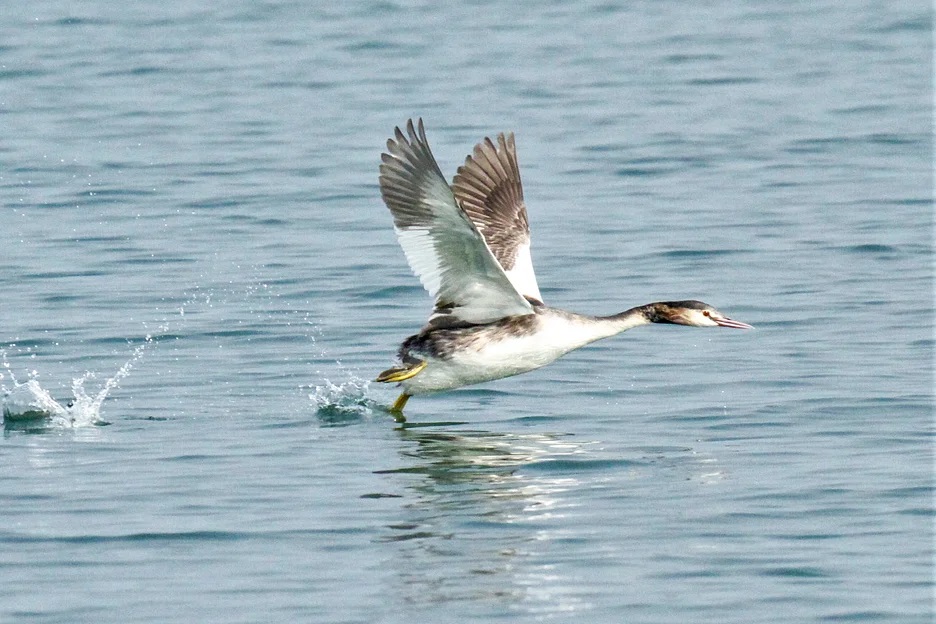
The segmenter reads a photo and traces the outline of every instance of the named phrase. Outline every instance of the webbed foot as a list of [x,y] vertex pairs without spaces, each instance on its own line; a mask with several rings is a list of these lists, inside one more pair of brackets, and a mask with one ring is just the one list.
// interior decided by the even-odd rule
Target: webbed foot
[[379,374],[375,380],[377,382],[387,383],[404,381],[413,377],[419,373],[428,365],[426,360],[415,360],[404,363],[386,370]]

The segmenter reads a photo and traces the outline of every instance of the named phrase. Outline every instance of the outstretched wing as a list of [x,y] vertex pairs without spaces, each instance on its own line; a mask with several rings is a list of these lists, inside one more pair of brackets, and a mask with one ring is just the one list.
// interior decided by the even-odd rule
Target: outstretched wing
[[465,323],[478,324],[492,322],[505,316],[532,314],[531,304],[516,290],[473,223],[459,207],[428,146],[421,118],[416,131],[411,119],[407,124],[407,136],[397,127],[394,138],[387,141],[387,152],[383,154],[379,180],[382,196],[392,215],[397,236],[412,269],[435,301],[435,307],[429,322],[438,325]]
[[523,296],[542,301],[534,272],[530,251],[531,240],[527,212],[524,202],[522,187],[513,132],[497,136],[497,146],[488,138],[477,145],[458,170],[453,183],[454,194],[460,205],[478,229],[513,285]]

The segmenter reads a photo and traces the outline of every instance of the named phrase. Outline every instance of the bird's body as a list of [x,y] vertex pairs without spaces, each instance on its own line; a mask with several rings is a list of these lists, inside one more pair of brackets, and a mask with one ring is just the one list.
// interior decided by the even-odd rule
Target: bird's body
[[542,367],[574,349],[643,324],[656,323],[743,328],[751,326],[732,320],[700,301],[656,302],[605,317],[586,316],[543,305],[530,256],[530,235],[513,135],[499,135],[497,146],[488,138],[478,145],[459,170],[450,188],[431,154],[420,119],[417,131],[410,120],[406,137],[398,127],[382,159],[380,182],[382,195],[394,218],[395,229],[411,267],[436,301],[428,323],[418,334],[406,338],[399,350],[400,364],[379,374],[377,382],[398,382],[404,390],[392,409],[399,413],[410,396],[442,391],[516,375]]
[[544,306],[536,306],[533,314],[507,317],[488,324],[450,328],[428,329],[407,339],[401,347],[401,359],[414,358],[426,361],[427,365],[421,373],[400,383],[407,394],[416,395],[456,388],[515,375],[539,368],[554,361],[570,351],[624,329],[623,323],[609,323],[595,324],[591,318]]

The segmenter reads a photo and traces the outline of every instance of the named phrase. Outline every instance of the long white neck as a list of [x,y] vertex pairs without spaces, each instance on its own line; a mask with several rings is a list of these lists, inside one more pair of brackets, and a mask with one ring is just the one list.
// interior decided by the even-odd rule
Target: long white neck
[[555,309],[549,309],[543,315],[545,324],[554,324],[555,329],[552,333],[563,346],[563,351],[571,350],[601,339],[613,336],[632,328],[653,322],[653,313],[649,306],[640,306],[615,315],[603,317],[586,316]]

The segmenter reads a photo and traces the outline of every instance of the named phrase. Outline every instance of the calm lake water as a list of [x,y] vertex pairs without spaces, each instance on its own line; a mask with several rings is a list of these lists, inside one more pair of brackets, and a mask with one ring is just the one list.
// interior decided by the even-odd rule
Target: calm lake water
[[[933,271],[931,6],[915,2],[607,2],[475,3],[107,2],[14,3],[0,21],[0,383],[6,393],[27,382],[72,407],[63,418],[5,423],[0,445],[0,622],[360,622],[569,621],[650,623],[931,622],[933,615]],[[541,287],[548,304],[603,315],[655,300],[698,298],[757,328],[750,332],[653,326],[596,344],[535,373],[410,402],[405,429],[385,411],[396,391],[368,380],[392,363],[397,344],[423,324],[431,302],[408,269],[376,187],[379,155],[394,126],[421,115],[440,166],[450,176],[480,138],[515,130]]]

